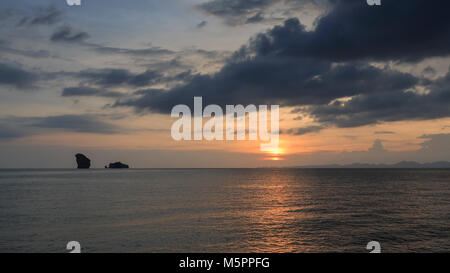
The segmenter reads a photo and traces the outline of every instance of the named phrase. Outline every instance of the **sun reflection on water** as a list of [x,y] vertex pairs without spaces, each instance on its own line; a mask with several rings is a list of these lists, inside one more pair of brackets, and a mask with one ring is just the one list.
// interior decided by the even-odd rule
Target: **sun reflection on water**
[[306,250],[298,246],[306,245],[293,229],[298,230],[295,224],[303,214],[293,211],[298,201],[298,192],[297,198],[293,198],[294,194],[291,190],[293,185],[289,182],[295,179],[288,173],[275,169],[264,171],[264,176],[255,177],[251,184],[243,185],[244,191],[247,195],[248,204],[251,208],[244,211],[240,218],[246,219],[247,232],[248,234],[246,243],[247,247],[246,251],[255,252],[302,252]]

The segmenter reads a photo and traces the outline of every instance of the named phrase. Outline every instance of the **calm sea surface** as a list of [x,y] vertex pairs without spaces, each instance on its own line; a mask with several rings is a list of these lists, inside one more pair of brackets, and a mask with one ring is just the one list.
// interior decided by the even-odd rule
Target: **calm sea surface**
[[138,170],[0,170],[0,252],[65,252],[67,241],[80,241],[83,252],[368,252],[365,248],[370,240],[380,241],[383,252],[450,252],[450,170],[379,170],[345,169],[341,170],[263,169],[150,169]]

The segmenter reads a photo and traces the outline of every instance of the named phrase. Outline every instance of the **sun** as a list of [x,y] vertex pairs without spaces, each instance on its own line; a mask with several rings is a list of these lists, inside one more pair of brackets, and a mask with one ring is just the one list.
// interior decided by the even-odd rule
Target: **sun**
[[266,158],[265,160],[276,161],[284,161],[285,159],[281,157],[268,157],[270,158]]
[[278,146],[279,147],[275,147],[268,151],[268,153],[270,153],[272,155],[281,155],[285,152],[284,149],[283,149]]
[[265,157],[264,160],[273,161],[282,161],[286,160],[282,157],[281,157],[285,152],[286,151],[282,148],[281,148],[278,146],[264,152],[268,154],[268,157]]

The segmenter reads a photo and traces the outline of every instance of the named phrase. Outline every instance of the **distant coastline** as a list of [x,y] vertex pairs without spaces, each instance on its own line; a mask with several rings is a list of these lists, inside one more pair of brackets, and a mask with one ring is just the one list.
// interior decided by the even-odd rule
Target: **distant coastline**
[[423,169],[433,169],[450,168],[450,162],[446,161],[441,161],[429,163],[420,163],[413,161],[403,161],[393,164],[378,164],[362,163],[344,164],[316,165],[296,166],[290,167],[293,168],[318,169],[323,169],[327,168],[334,169],[332,168],[349,169],[361,169],[365,168],[380,169],[400,169],[405,168],[418,169],[422,168]]

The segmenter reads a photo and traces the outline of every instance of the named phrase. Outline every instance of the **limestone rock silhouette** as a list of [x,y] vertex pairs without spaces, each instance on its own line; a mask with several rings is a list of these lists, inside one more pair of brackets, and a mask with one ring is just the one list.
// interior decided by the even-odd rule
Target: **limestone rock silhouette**
[[76,154],[75,157],[76,157],[76,161],[78,166],[76,167],[79,169],[89,169],[91,165],[91,160],[84,155],[82,154]]
[[109,166],[110,169],[128,169],[129,167],[129,166],[120,162],[116,162],[114,163],[110,163]]

